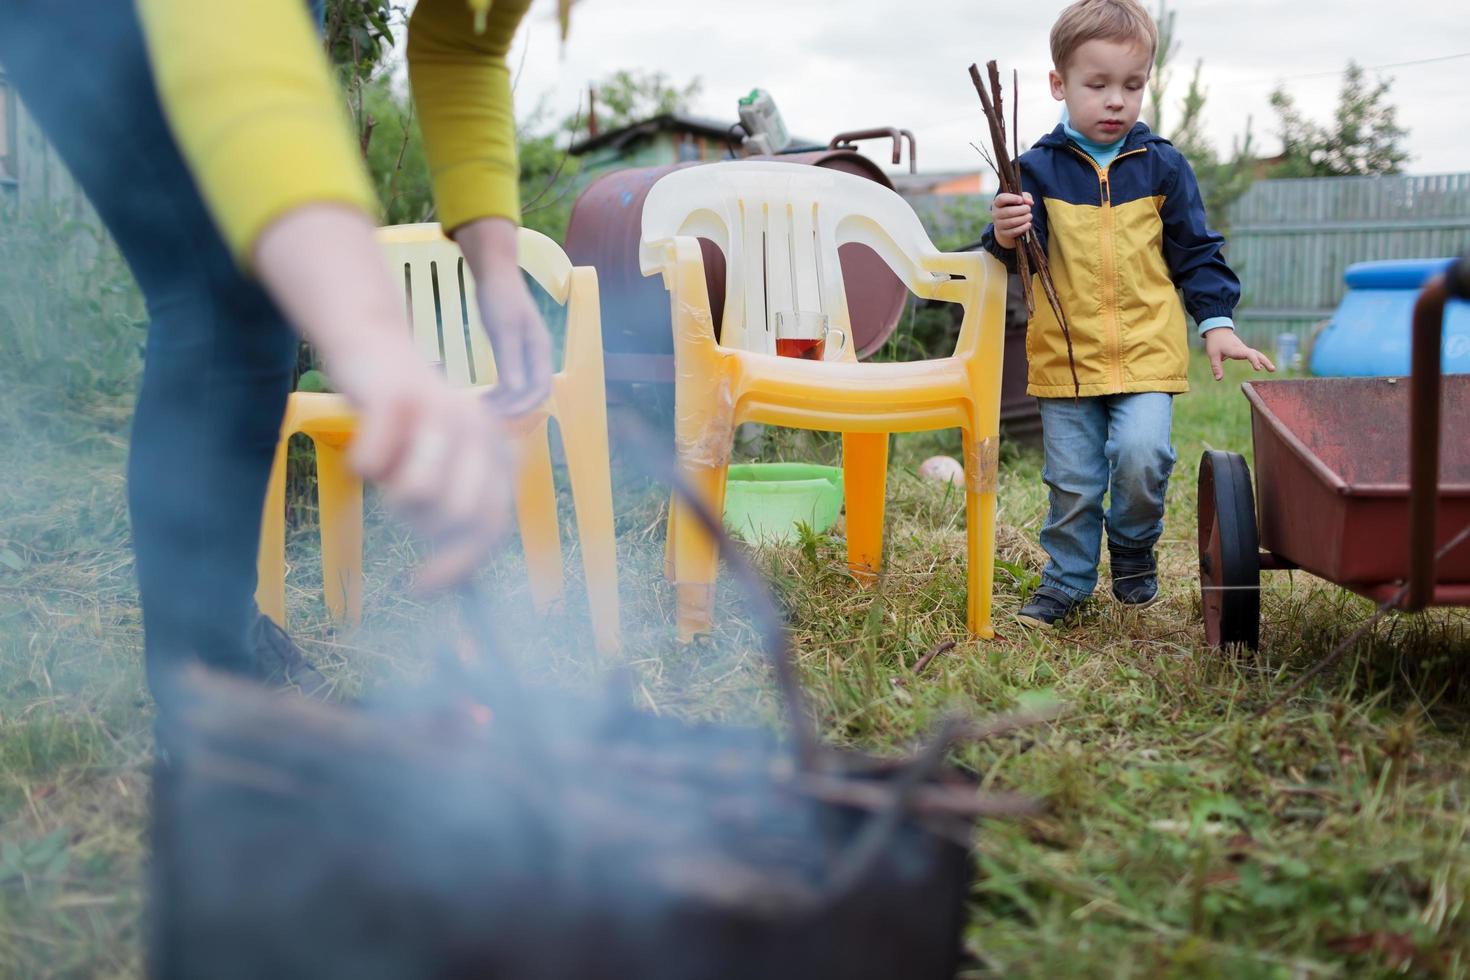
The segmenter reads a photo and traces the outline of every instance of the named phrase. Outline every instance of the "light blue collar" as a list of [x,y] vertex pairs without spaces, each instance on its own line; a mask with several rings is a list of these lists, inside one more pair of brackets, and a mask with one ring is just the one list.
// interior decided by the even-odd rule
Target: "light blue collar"
[[1072,127],[1069,122],[1064,122],[1064,131],[1066,135],[1084,149],[1093,159],[1100,169],[1106,170],[1121,148],[1127,138],[1127,134],[1112,143],[1099,143],[1086,137]]

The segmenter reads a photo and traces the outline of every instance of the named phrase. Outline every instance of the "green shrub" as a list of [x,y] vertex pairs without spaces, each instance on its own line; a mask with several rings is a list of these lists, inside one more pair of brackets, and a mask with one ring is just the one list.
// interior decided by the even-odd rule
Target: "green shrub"
[[99,395],[114,395],[132,388],[139,371],[147,321],[140,293],[115,246],[98,224],[59,208],[0,214],[0,379],[10,391],[18,385],[39,387],[71,401],[89,401]]

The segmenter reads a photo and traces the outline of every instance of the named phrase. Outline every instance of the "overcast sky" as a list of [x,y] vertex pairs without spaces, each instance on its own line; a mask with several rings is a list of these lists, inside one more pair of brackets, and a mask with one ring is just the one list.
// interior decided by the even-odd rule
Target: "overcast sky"
[[[589,82],[623,67],[662,71],[676,84],[700,77],[704,87],[691,108],[697,114],[735,121],[737,99],[756,85],[772,92],[791,132],[824,141],[838,131],[892,125],[916,132],[920,170],[980,168],[969,144],[984,125],[966,71],[968,64],[997,58],[1008,80],[1011,67],[1020,71],[1021,136],[1033,139],[1056,124],[1058,105],[1050,97],[1046,81],[1049,27],[1063,2],[986,3],[975,0],[846,0],[824,3],[775,0],[581,0],[574,9],[570,39],[562,49],[554,20],[555,0],[536,0],[509,60],[521,69],[516,98],[520,116],[545,96],[559,115],[571,112]],[[1343,67],[1350,58],[1365,66],[1398,65],[1368,74],[1389,77],[1410,153],[1408,170],[1415,173],[1470,172],[1470,25],[1465,0],[1175,0],[1179,46],[1169,97],[1170,110],[1182,99],[1194,61],[1201,58],[1208,97],[1205,116],[1217,147],[1226,151],[1252,116],[1258,147],[1266,156],[1280,149],[1267,97],[1280,80],[1312,118],[1327,121],[1335,105]],[[869,154],[881,160],[884,150],[874,145]]]

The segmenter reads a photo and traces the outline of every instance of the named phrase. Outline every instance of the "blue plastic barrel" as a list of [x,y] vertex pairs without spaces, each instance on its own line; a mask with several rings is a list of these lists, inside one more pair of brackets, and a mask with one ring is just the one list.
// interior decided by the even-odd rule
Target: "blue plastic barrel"
[[[1454,260],[1445,259],[1393,260],[1357,263],[1347,268],[1344,278],[1349,289],[1331,319],[1313,343],[1310,367],[1312,374],[1322,376],[1400,376],[1409,374],[1412,308],[1422,285]],[[1445,309],[1443,360],[1445,373],[1470,373],[1470,304],[1453,300]]]

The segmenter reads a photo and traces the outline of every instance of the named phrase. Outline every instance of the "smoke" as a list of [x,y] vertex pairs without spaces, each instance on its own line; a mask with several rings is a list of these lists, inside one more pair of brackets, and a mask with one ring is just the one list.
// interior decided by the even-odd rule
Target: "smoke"
[[[787,713],[787,733],[660,717],[629,702],[644,683],[630,669],[583,673],[580,694],[534,667],[549,638],[509,612],[506,599],[466,588],[442,622],[433,672],[419,687],[393,686],[352,707],[326,707],[206,675],[185,678],[180,706],[159,734],[167,753],[156,783],[156,966],[161,975],[357,977],[486,976],[529,977],[952,976],[969,872],[965,842],[916,820],[896,801],[871,810],[826,802],[803,787],[817,769],[841,781],[859,764],[859,784],[876,788],[929,779],[943,749],[908,776],[832,755],[820,764],[789,661],[780,618],[748,565],[731,552],[734,588],[750,593],[751,613]],[[668,453],[632,436],[630,444],[660,475],[668,476]]]
[[[760,590],[742,625],[688,651],[673,650],[672,597],[660,573],[661,492],[649,488],[631,513],[650,521],[623,574],[628,669],[609,694],[571,574],[565,604],[546,619],[532,614],[513,553],[488,571],[496,595],[487,605],[407,602],[401,589],[419,549],[394,521],[371,522],[368,565],[397,563],[396,577],[371,586],[367,600],[394,607],[356,634],[311,626],[307,651],[349,648],[333,675],[355,674],[370,693],[359,705],[323,706],[239,680],[202,675],[161,687],[153,835],[152,965],[160,976],[456,977],[952,975],[969,864],[964,847],[904,813],[828,802],[797,785],[816,757],[787,659],[769,673],[752,650],[754,637],[777,643],[781,627]],[[0,311],[6,383],[0,415],[7,468],[45,478],[21,494],[12,485],[0,517],[0,563],[77,568],[98,559],[121,607],[135,601],[121,471],[130,396],[139,382],[142,300],[88,211],[70,203],[52,211],[5,211]],[[0,55],[36,93],[67,78],[95,41],[100,56],[86,67],[117,97],[104,108],[120,120],[139,104],[114,83],[147,81],[140,57],[100,12],[70,11],[76,32],[48,67],[39,43],[22,52],[8,24]],[[112,225],[150,237],[179,232],[144,183],[132,188],[86,122],[105,107],[68,122],[60,99],[51,99],[50,129]],[[742,678],[738,695],[700,713],[762,717],[773,677],[798,734],[688,722],[687,686],[715,674]],[[184,412],[133,475],[174,474],[183,497],[200,465],[200,418]],[[207,627],[219,609],[193,564],[162,568],[160,581]],[[169,544],[252,562],[251,548],[196,532]],[[141,278],[199,256],[182,246],[132,254]],[[250,455],[271,449],[250,438],[221,454],[220,466],[251,470]],[[137,612],[117,631],[137,682]],[[235,397],[201,377],[177,390]],[[145,500],[161,519],[176,515],[171,498]],[[67,581],[69,594],[92,595],[94,581]],[[857,782],[881,786],[892,774],[876,768]],[[146,727],[146,710],[136,705],[129,723]],[[150,373],[171,353],[150,350]],[[481,655],[462,658],[466,635]],[[256,302],[240,292],[221,304]]]
[[[84,727],[85,711],[107,711],[115,700],[132,707],[141,687],[134,633],[119,624],[136,623],[136,597],[122,474],[132,402],[141,371],[145,321],[142,298],[120,254],[16,91],[22,72],[4,73],[43,51],[19,51],[25,32],[8,22],[0,32],[0,178],[0,215],[0,679],[0,718],[31,718],[49,725]],[[55,771],[16,772],[16,778],[51,783]],[[0,722],[0,739],[20,737]],[[51,700],[37,706],[30,698],[39,693]],[[82,691],[90,697],[84,702],[71,700]]]

